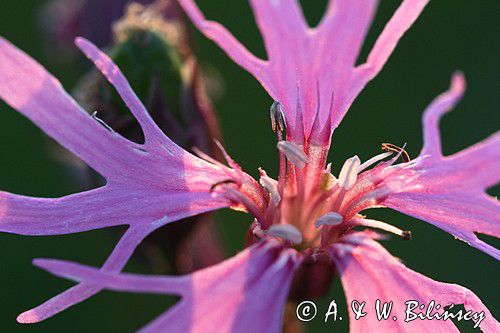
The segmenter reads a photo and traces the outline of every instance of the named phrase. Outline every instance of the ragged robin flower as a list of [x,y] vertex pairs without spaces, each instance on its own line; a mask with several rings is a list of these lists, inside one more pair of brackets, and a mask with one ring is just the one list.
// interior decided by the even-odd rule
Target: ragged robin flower
[[[6,41],[0,43],[0,96],[107,179],[106,185],[97,189],[56,199],[33,198],[7,193],[0,194],[0,231],[30,235],[64,234],[125,224],[129,227],[111,255],[100,269],[58,260],[36,259],[35,264],[56,275],[76,281],[78,285],[17,317],[22,324],[41,321],[105,289],[179,295],[179,302],[144,328],[143,332],[276,332],[280,330],[284,305],[288,298],[293,280],[305,265],[330,263],[339,272],[347,300],[362,299],[372,303],[377,299],[394,302],[394,315],[404,318],[404,301],[413,299],[423,303],[433,300],[442,305],[463,304],[466,309],[485,314],[474,323],[486,332],[497,332],[500,326],[476,295],[464,287],[434,281],[411,270],[387,252],[377,241],[384,237],[373,230],[381,230],[408,239],[412,234],[388,223],[371,219],[361,214],[368,208],[387,207],[425,220],[497,259],[500,252],[477,238],[475,232],[498,237],[500,209],[497,201],[486,194],[485,190],[498,183],[500,176],[496,167],[500,154],[500,135],[496,134],[470,148],[450,156],[442,156],[438,121],[461,97],[466,86],[461,73],[454,74],[450,89],[434,100],[424,113],[423,122],[424,146],[420,155],[410,161],[403,147],[385,143],[383,153],[363,162],[356,155],[344,162],[339,175],[333,176],[327,157],[332,135],[353,101],[367,83],[381,70],[400,39],[417,18],[428,2],[424,0],[405,0],[383,30],[364,64],[356,66],[355,62],[376,8],[376,0],[331,0],[320,24],[313,28],[307,26],[297,0],[250,0],[269,58],[263,61],[251,54],[220,24],[207,20],[192,0],[180,0],[181,5],[198,29],[215,42],[236,62],[256,77],[276,102],[271,107],[272,126],[277,133],[280,167],[278,178],[273,180],[263,169],[258,182],[246,174],[225,152],[228,167],[202,154],[198,158],[182,149],[160,131],[113,62],[86,40],[78,39],[76,43],[115,87],[141,126],[145,139],[142,145],[131,142],[89,116],[65,93],[60,84],[37,63]],[[120,272],[137,245],[153,230],[184,217],[224,207],[247,211],[254,220],[248,247],[236,256],[217,265],[182,276],[147,276]],[[373,313],[360,320],[350,320],[351,331],[457,331],[451,321],[379,321]]]

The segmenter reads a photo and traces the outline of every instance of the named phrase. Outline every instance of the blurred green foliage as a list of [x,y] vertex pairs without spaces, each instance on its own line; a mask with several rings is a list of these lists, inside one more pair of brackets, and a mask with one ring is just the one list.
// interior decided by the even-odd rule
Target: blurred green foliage
[[[447,88],[451,73],[457,69],[464,70],[468,80],[467,94],[456,110],[444,118],[442,125],[444,153],[450,154],[481,140],[498,129],[500,124],[500,101],[499,24],[500,2],[493,0],[474,1],[462,0],[434,0],[402,41],[381,74],[368,86],[355,103],[334,135],[330,159],[337,173],[344,160],[357,153],[362,160],[379,152],[381,142],[406,143],[411,157],[418,154],[422,141],[420,120],[423,109],[438,94]],[[41,324],[23,326],[15,322],[16,315],[67,288],[71,283],[54,277],[30,265],[32,258],[49,257],[73,260],[94,265],[101,264],[114,245],[105,229],[74,235],[39,238],[0,234],[0,326],[2,332],[64,332],[68,331],[129,332],[139,328],[164,310],[171,300],[161,296],[120,294],[105,292]],[[275,138],[270,128],[268,109],[272,101],[252,77],[233,63],[210,41],[195,32],[196,51],[202,63],[216,68],[224,78],[225,94],[217,103],[227,150],[250,174],[257,175],[257,167],[262,166],[273,176],[277,173]],[[413,231],[414,241],[406,242],[396,239],[385,242],[390,251],[405,261],[408,266],[436,280],[458,283],[472,289],[499,319],[499,273],[496,261],[432,226],[404,215],[386,210],[368,211],[371,216]],[[58,196],[78,191],[69,181],[62,165],[50,155],[46,138],[37,128],[2,102],[0,106],[1,139],[3,160],[0,166],[0,186],[2,190],[29,195]],[[27,0],[20,1],[4,0],[0,5],[0,33],[42,63],[70,90],[90,65],[82,56],[77,67],[44,52],[37,14],[45,1]],[[257,55],[265,57],[264,49],[246,1],[199,1],[208,17],[221,21]],[[242,214],[225,211],[218,214],[219,224],[231,254],[240,249],[250,218]],[[361,57],[365,55],[400,0],[383,0]],[[347,331],[347,321],[325,324],[319,316],[307,326],[312,331]],[[318,21],[326,5],[324,1],[304,1],[306,14],[312,23]],[[326,309],[332,296],[339,302],[343,318],[347,317],[340,284],[336,279],[330,296],[322,301],[320,309]],[[133,261],[128,270],[148,272]],[[485,238],[489,242],[498,245],[496,240]]]
[[[169,111],[179,113],[179,96],[181,92],[181,61],[180,56],[173,46],[170,45],[160,34],[152,32],[137,31],[132,33],[128,40],[120,43],[112,50],[111,56],[113,60],[127,75],[127,77],[139,98],[143,101],[151,99],[152,91],[151,93],[152,78],[158,77],[161,81],[159,84],[160,90],[164,95],[169,104]],[[148,47],[144,48],[136,47],[144,39]],[[113,104],[126,106],[120,100]],[[180,114],[175,114],[176,119],[182,120]],[[119,98],[115,91],[114,96],[118,100]]]

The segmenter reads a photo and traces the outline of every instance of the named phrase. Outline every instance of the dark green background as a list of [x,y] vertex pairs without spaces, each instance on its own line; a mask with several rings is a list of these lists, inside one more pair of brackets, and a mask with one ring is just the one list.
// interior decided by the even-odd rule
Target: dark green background
[[[433,0],[415,25],[405,37],[382,72],[364,91],[355,103],[334,135],[331,158],[336,174],[346,158],[358,153],[362,160],[379,153],[380,142],[408,143],[407,149],[413,157],[417,155],[422,144],[420,119],[423,109],[437,95],[447,88],[451,73],[456,69],[462,69],[468,78],[468,91],[463,101],[442,123],[444,150],[448,155],[481,140],[499,128],[500,48],[500,2],[496,0]],[[0,234],[0,328],[1,332],[130,331],[139,328],[164,310],[169,301],[166,297],[105,292],[41,324],[25,326],[15,323],[16,315],[65,289],[70,283],[52,276],[30,265],[33,257],[50,257],[68,259],[95,265],[101,264],[114,245],[106,231],[100,230],[77,235],[46,237],[25,237]],[[234,64],[212,43],[196,33],[196,40],[199,59],[219,70],[225,82],[225,94],[216,104],[220,115],[227,151],[247,170],[255,176],[260,165],[275,176],[277,169],[275,139],[271,131],[267,111],[272,100],[252,77]],[[368,214],[414,232],[414,240],[406,243],[395,238],[387,243],[387,247],[414,269],[437,280],[461,284],[473,290],[498,318],[499,290],[499,273],[496,261],[430,225],[394,212],[378,210]],[[67,194],[77,190],[68,180],[61,165],[49,153],[44,136],[37,128],[2,102],[0,106],[0,140],[2,152],[0,167],[0,189],[28,195],[55,196]],[[0,5],[0,33],[40,61],[70,89],[89,64],[82,59],[75,65],[70,66],[44,51],[37,15],[44,1],[3,1]],[[246,1],[200,1],[207,15],[224,23],[253,51],[262,56],[265,52]],[[219,222],[231,253],[240,248],[250,217],[232,212],[221,212]],[[367,44],[371,46],[375,38],[400,1],[383,0]],[[317,22],[327,1],[304,1],[306,15]],[[309,326],[318,331],[345,331],[347,322],[323,324],[319,315]],[[343,304],[340,284],[335,280],[331,295]],[[138,264],[132,263],[130,270],[148,272]],[[325,311],[329,300],[325,299],[320,307],[321,312]],[[345,305],[342,305],[343,318],[347,318]],[[498,245],[492,238],[483,238],[489,242]]]

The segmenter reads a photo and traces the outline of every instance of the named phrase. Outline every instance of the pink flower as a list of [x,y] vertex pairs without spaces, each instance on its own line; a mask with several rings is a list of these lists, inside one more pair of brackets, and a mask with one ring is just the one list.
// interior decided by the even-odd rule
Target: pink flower
[[[276,101],[271,108],[273,127],[277,132],[281,171],[276,181],[262,169],[259,183],[249,176],[226,154],[229,167],[203,156],[195,157],[174,144],[155,125],[119,70],[108,57],[87,41],[78,38],[76,43],[115,87],[142,127],[146,142],[141,145],[126,140],[96,118],[89,117],[42,67],[5,40],[0,41],[0,97],[106,178],[107,185],[94,190],[56,199],[33,198],[0,192],[0,231],[29,235],[63,234],[126,224],[128,229],[101,269],[54,260],[37,259],[35,264],[59,276],[75,280],[79,284],[36,308],[21,314],[17,320],[24,323],[41,321],[105,289],[181,295],[181,301],[143,329],[147,332],[250,331],[279,332],[283,309],[294,277],[303,265],[326,260],[339,271],[348,301],[356,299],[393,301],[399,318],[405,301],[411,299],[427,303],[433,300],[442,305],[459,304],[475,312],[484,312],[484,318],[475,322],[485,332],[499,331],[500,326],[477,297],[464,287],[434,281],[410,270],[393,257],[377,242],[382,236],[370,231],[352,231],[357,226],[379,229],[407,238],[412,235],[384,222],[368,219],[360,214],[364,209],[385,206],[423,219],[498,259],[500,251],[477,239],[475,232],[499,237],[500,205],[484,191],[500,181],[495,162],[500,158],[500,135],[496,134],[473,147],[447,157],[441,154],[438,121],[461,97],[466,87],[461,73],[453,75],[451,89],[438,97],[425,112],[423,124],[425,144],[421,154],[414,160],[396,164],[405,149],[386,144],[388,151],[362,163],[356,155],[346,161],[338,177],[333,176],[326,160],[332,133],[361,89],[380,71],[403,34],[412,24],[429,1],[405,0],[382,32],[364,65],[354,65],[377,3],[373,0],[331,0],[324,18],[316,28],[308,28],[296,0],[251,0],[252,6],[268,52],[268,61],[254,57],[221,25],[206,20],[192,0],[179,1],[198,29],[222,47],[231,58],[254,75]],[[255,217],[249,247],[235,257],[217,265],[181,277],[157,277],[120,273],[136,246],[153,230],[178,219],[223,207],[247,211]],[[450,321],[380,321],[371,313],[361,320],[351,320],[351,331],[362,332],[374,327],[384,331],[447,331],[456,329]]]

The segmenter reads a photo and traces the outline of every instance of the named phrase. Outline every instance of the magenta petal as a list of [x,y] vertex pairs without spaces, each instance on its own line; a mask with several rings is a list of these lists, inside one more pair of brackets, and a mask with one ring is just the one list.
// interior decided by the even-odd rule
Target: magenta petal
[[21,313],[17,318],[17,322],[24,324],[31,324],[40,322],[57,314],[65,310],[69,307],[79,303],[91,297],[101,291],[103,288],[88,285],[86,284],[79,284],[69,289],[68,289],[55,297],[45,302],[41,305],[33,309]]
[[35,198],[18,195],[0,191],[0,232],[6,232],[25,235],[48,235],[73,233],[123,224],[123,218],[127,215],[122,206],[123,200],[133,199],[134,193],[115,193],[104,187],[94,190],[76,194],[57,199]]
[[466,82],[463,73],[458,72],[453,75],[451,80],[450,89],[436,98],[428,107],[425,111],[422,122],[423,122],[424,133],[424,146],[422,150],[421,155],[441,156],[441,144],[439,126],[439,122],[441,118],[445,113],[449,112],[462,97],[464,95],[466,87]]
[[134,144],[110,132],[92,118],[65,92],[60,83],[41,66],[28,56],[4,39],[0,37],[0,97],[12,107],[17,110],[32,121],[46,133],[83,160],[90,166],[106,177],[115,175],[120,168],[122,173],[129,171],[128,162],[137,159],[137,154],[133,152]]
[[[157,227],[176,220],[210,210],[225,206],[223,202],[218,203],[208,195],[180,193],[164,193],[141,189],[133,190],[124,188],[119,190],[108,185],[104,187],[55,199],[27,197],[0,191],[0,232],[6,232],[25,235],[50,235],[67,234],[120,225],[137,225]],[[153,225],[153,221],[158,221]]]
[[[57,141],[75,154],[106,178],[107,185],[98,189],[54,199],[28,197],[0,191],[0,231],[28,235],[45,235],[66,234],[119,225],[130,225],[128,230],[104,265],[102,270],[117,271],[122,269],[139,243],[152,231],[168,223],[187,217],[228,206],[230,202],[218,191],[212,191],[212,186],[219,182],[238,178],[238,174],[226,167],[210,163],[194,156],[176,145],[158,129],[120,71],[112,61],[88,41],[80,39],[76,42],[96,64],[116,88],[140,124],[146,137],[146,144],[140,145],[129,141],[107,128],[91,117],[64,91],[60,83],[35,61],[4,39],[0,39],[0,97],[32,121]],[[78,285],[21,316],[19,320],[23,322],[42,320],[100,291],[96,286]]]
[[500,251],[478,239],[475,233],[481,233],[496,237],[500,237],[500,205],[497,200],[489,196],[485,191],[500,182],[498,163],[500,159],[500,133],[495,134],[482,142],[451,156],[442,156],[438,123],[441,116],[451,108],[463,94],[465,83],[463,76],[459,73],[454,75],[450,90],[437,98],[426,111],[424,117],[424,135],[425,143],[421,155],[407,168],[393,174],[384,181],[384,185],[388,187],[390,193],[383,203],[389,207],[409,215],[425,220],[486,253],[500,260]]
[[108,185],[98,189],[54,199],[27,197],[0,191],[0,232],[6,232],[25,235],[53,235],[73,233],[120,225],[133,225],[147,227],[155,229],[168,223],[180,219],[227,206],[227,201],[207,193],[163,191],[155,191],[148,189],[118,188]]
[[228,168],[206,162],[181,149],[158,130],[118,69],[108,58],[88,42],[79,39],[79,44],[110,78],[126,101],[145,130],[154,141],[145,145],[138,145],[106,129],[81,109],[62,88],[59,82],[32,59],[5,40],[0,39],[0,97],[29,118],[55,139],[105,176],[108,184],[100,189],[55,199],[30,198],[7,193],[0,193],[0,231],[34,235],[70,233],[117,225],[152,224],[157,227],[180,218],[227,206],[228,202],[218,194],[212,193],[211,186],[218,182],[230,179],[233,175]]
[[500,135],[496,135],[470,149],[452,156],[433,159],[423,160],[421,166],[416,165],[410,172],[411,182],[401,184],[400,180],[391,178],[385,181],[392,191],[384,202],[384,205],[404,213],[426,221],[438,227],[499,260],[500,260],[500,251],[478,239],[475,233],[481,233],[496,237],[500,237],[500,205],[497,200],[487,195],[484,191],[499,181],[498,166],[494,163],[500,159]]
[[[368,314],[358,320],[354,319],[353,312],[349,310],[350,332],[367,332],[371,331],[392,332],[458,332],[451,320],[416,320],[405,322],[407,306],[405,302],[414,300],[427,305],[433,300],[442,307],[437,312],[442,313],[444,307],[452,304],[457,305],[463,304],[466,310],[470,310],[474,312],[484,312],[484,319],[479,326],[483,332],[496,332],[500,331],[500,325],[481,301],[473,292],[459,285],[443,283],[435,281],[409,269],[387,251],[378,243],[363,233],[354,233],[347,236],[339,243],[333,245],[332,252],[335,261],[340,273],[342,284],[346,295],[348,307],[354,299],[360,302],[367,301],[364,310]],[[375,306],[377,298],[382,302],[394,301],[390,319],[379,321],[376,316]],[[413,311],[425,313],[426,309]],[[397,321],[393,320],[392,316],[397,316]],[[452,309],[452,313],[456,313],[457,309]],[[430,314],[436,313],[435,309]]]
[[[17,319],[19,323],[33,323],[45,320],[66,309],[93,296],[103,289],[97,286],[86,283],[81,283],[50,299],[42,304],[19,315]],[[148,234],[155,230],[156,226],[152,225],[143,227],[142,225],[130,227],[122,237],[111,254],[102,267],[102,270],[113,272],[119,272],[127,263],[136,248]]]
[[294,250],[286,250],[273,242],[262,242],[245,250],[235,257],[215,266],[180,277],[159,277],[129,274],[117,274],[100,271],[86,266],[54,260],[36,260],[35,264],[59,276],[117,291],[141,292],[179,295],[182,299],[172,308],[144,328],[143,332],[276,332],[280,331],[283,311],[291,281],[300,259]]
[[215,42],[236,62],[257,78],[272,97],[281,103],[284,109],[287,128],[287,139],[302,145],[306,140],[318,145],[328,145],[332,132],[339,124],[350,106],[367,82],[380,71],[402,36],[411,26],[429,0],[406,0],[397,11],[378,40],[366,64],[356,67],[356,61],[375,12],[377,0],[330,0],[327,11],[317,27],[309,27],[303,16],[300,4],[297,0],[250,1],[258,27],[262,35],[268,58],[267,62],[257,58],[242,46],[226,29],[216,22],[206,20],[193,0],[179,0],[180,4],[200,31]]
[[429,2],[429,0],[404,0],[393,16],[387,24],[379,37],[369,55],[366,63],[360,67],[360,70],[365,71],[365,80],[369,80],[378,74],[385,64],[396,47],[399,41],[406,32],[414,23]]
[[93,44],[84,38],[78,37],[75,41],[76,45],[84,52],[87,57],[93,61],[96,66],[115,88],[129,109],[133,114],[139,123],[144,133],[146,141],[146,146],[151,142],[166,144],[171,147],[173,144],[161,131],[152,119],[142,103],[131,88],[129,83],[119,69],[106,54],[102,52]]
[[[101,287],[83,282],[59,294],[33,309],[24,312],[18,316],[17,321],[21,323],[32,323],[39,322],[51,317],[64,310],[91,297],[101,291]],[[148,234],[154,230],[152,227],[146,228],[134,226],[128,229],[122,237],[117,245],[102,267],[101,269],[110,272],[117,272],[121,271],[128,261],[136,248]]]
[[[137,247],[145,237],[158,228],[168,223],[200,213],[212,210],[219,206],[208,197],[201,194],[175,194],[158,198],[155,203],[154,193],[150,193],[137,191],[129,193],[143,199],[138,201],[132,197],[124,198],[122,192],[117,191],[113,202],[105,201],[103,196],[96,196],[96,202],[85,202],[81,200],[66,208],[53,203],[54,207],[42,206],[36,210],[17,207],[18,211],[6,210],[6,215],[0,218],[0,228],[6,220],[7,224],[1,231],[25,234],[61,234],[105,227],[112,222],[116,225],[125,224],[130,225],[102,267],[103,271],[119,272],[126,264]],[[36,308],[26,311],[17,318],[20,323],[31,323],[44,320],[100,292],[102,288],[84,282],[67,290],[45,302]],[[36,202],[46,200],[57,203],[59,199],[47,199],[25,198],[26,203],[20,202],[29,207],[32,201]],[[70,196],[80,198],[91,191]],[[219,202],[220,207],[226,206],[223,202]],[[66,202],[66,198],[61,198],[62,202]]]
[[150,139],[155,138],[151,144],[141,145],[134,143],[107,129],[91,117],[65,92],[60,83],[41,66],[28,56],[4,39],[0,39],[0,97],[14,108],[27,117],[62,145],[71,151],[106,178],[109,183],[130,184],[132,180],[139,184],[158,188],[172,188],[178,191],[183,189],[208,191],[213,183],[228,178],[227,171],[193,156],[176,145],[158,130],[133,92],[123,76],[109,58],[103,54],[87,41],[79,40],[79,45],[93,58],[124,98]]
[[216,22],[206,20],[203,14],[193,1],[184,1],[180,0],[179,2],[193,22],[193,24],[209,38],[215,41],[228,55],[234,61],[249,72],[256,76],[261,72],[265,62],[255,56],[251,53],[223,26]]

